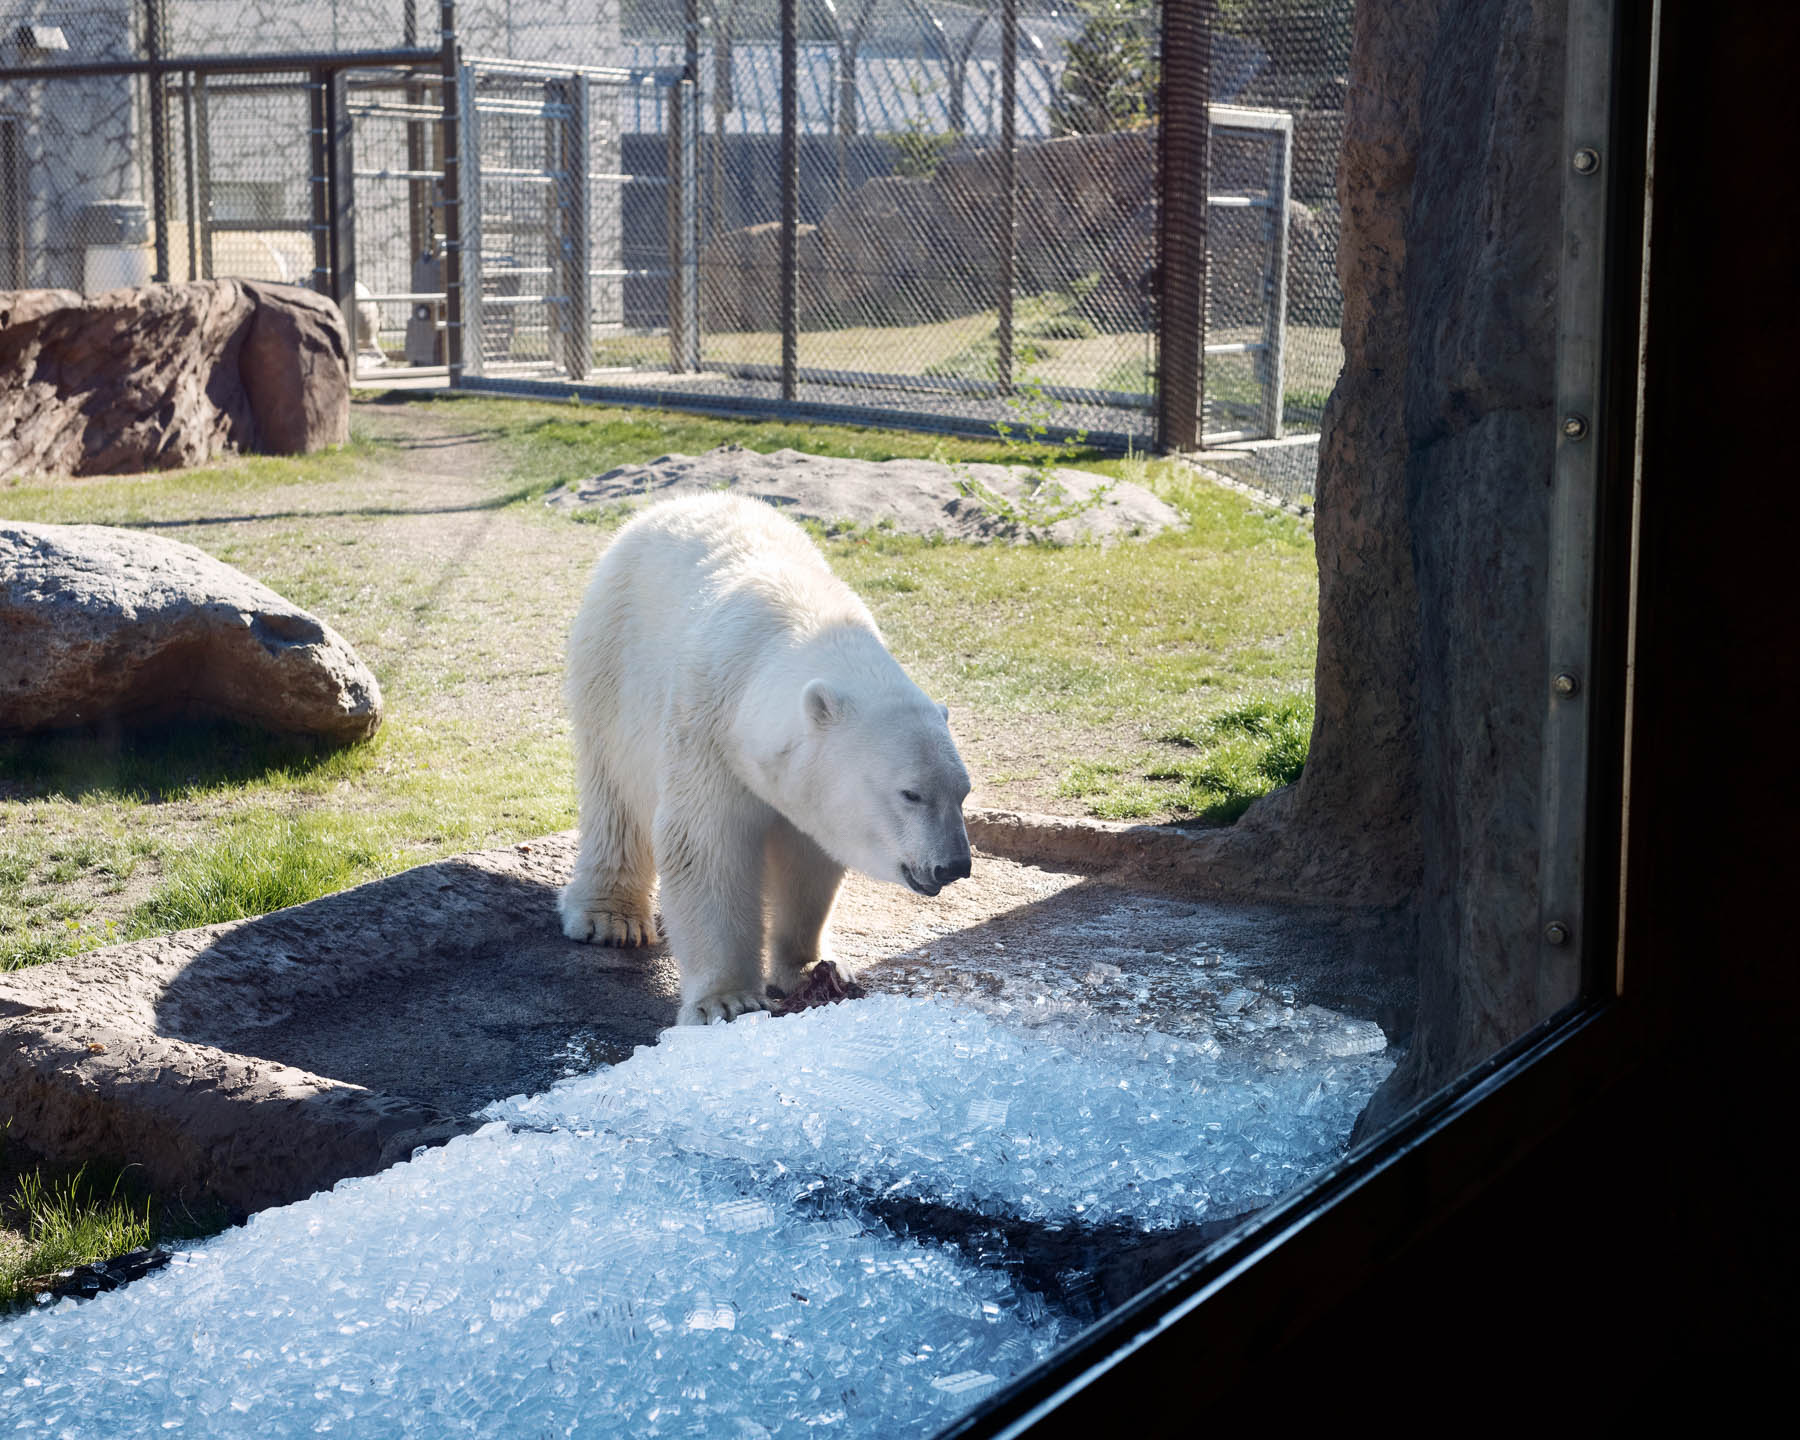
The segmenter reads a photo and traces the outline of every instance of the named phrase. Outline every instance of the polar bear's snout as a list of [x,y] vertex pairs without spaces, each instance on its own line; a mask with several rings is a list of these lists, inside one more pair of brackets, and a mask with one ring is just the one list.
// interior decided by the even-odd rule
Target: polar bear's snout
[[947,885],[957,880],[969,878],[971,871],[971,852],[961,815],[958,811],[952,815],[951,822],[941,833],[937,843],[924,858],[902,862],[900,867],[902,879],[913,892],[925,895],[936,895]]
[[902,875],[910,889],[922,895],[935,896],[947,885],[959,879],[968,878],[971,872],[971,860],[966,848],[960,859],[947,863],[936,863],[927,870],[923,865],[917,869],[907,863],[901,865]]

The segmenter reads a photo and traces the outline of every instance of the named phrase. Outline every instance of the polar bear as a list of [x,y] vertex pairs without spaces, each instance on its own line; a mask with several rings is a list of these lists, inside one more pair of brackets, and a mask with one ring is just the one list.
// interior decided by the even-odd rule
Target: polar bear
[[682,979],[678,1024],[702,1024],[767,1007],[766,982],[790,992],[817,962],[833,963],[825,933],[843,874],[849,867],[929,896],[970,873],[971,857],[961,809],[971,785],[940,706],[928,699],[890,655],[865,604],[835,576],[805,532],[766,504],[722,493],[656,503],[624,526],[599,560],[570,633],[565,697],[571,716],[579,795],[580,854],[559,906],[569,938],[624,947],[656,943],[651,887],[659,875],[661,910]]

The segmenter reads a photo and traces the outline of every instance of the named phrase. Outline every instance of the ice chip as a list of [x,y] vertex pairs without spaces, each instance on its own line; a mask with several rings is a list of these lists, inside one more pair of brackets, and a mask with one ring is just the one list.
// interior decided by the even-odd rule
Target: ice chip
[[931,1383],[933,1389],[944,1395],[964,1401],[974,1401],[998,1386],[998,1377],[981,1371],[967,1370],[953,1374],[934,1378]]
[[774,1225],[777,1219],[773,1206],[766,1201],[745,1197],[719,1206],[713,1212],[716,1225],[723,1231],[741,1233],[764,1229]]
[[971,1125],[981,1128],[997,1128],[1004,1125],[1011,1103],[1003,1099],[984,1098],[970,1102],[967,1111],[968,1120]]

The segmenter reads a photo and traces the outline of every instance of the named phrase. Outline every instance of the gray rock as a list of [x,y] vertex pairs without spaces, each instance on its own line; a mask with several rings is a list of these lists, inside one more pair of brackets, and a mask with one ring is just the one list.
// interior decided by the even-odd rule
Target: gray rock
[[124,529],[0,522],[0,731],[24,732],[87,725],[114,718],[131,721],[190,716],[225,717],[344,743],[368,737],[381,722],[380,685],[348,644],[329,627],[248,576],[186,544]]
[[138,472],[204,463],[231,449],[301,454],[348,440],[350,350],[345,324],[335,305],[300,287],[217,280],[118,290],[87,298],[64,290],[0,292],[0,473],[100,474]]
[[879,462],[807,454],[787,449],[765,454],[728,444],[696,457],[674,454],[643,464],[629,465],[551,491],[545,502],[555,509],[625,509],[660,500],[726,490],[764,501],[796,519],[891,527],[901,532],[975,542],[1003,539],[1022,544],[1035,537],[1059,543],[1148,537],[1184,525],[1181,514],[1143,487],[1126,481],[1108,482],[1094,472],[1059,468],[1040,478],[1015,467],[981,463],[955,466],[931,460],[902,458]]

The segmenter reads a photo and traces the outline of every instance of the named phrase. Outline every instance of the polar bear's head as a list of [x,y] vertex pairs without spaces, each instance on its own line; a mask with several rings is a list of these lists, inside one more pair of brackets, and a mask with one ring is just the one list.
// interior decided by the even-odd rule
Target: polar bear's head
[[929,896],[970,873],[971,856],[961,810],[971,783],[950,734],[945,707],[935,704],[909,683],[874,697],[853,698],[825,680],[815,679],[805,687],[800,703],[806,737],[797,753],[806,800],[804,829],[840,864]]

